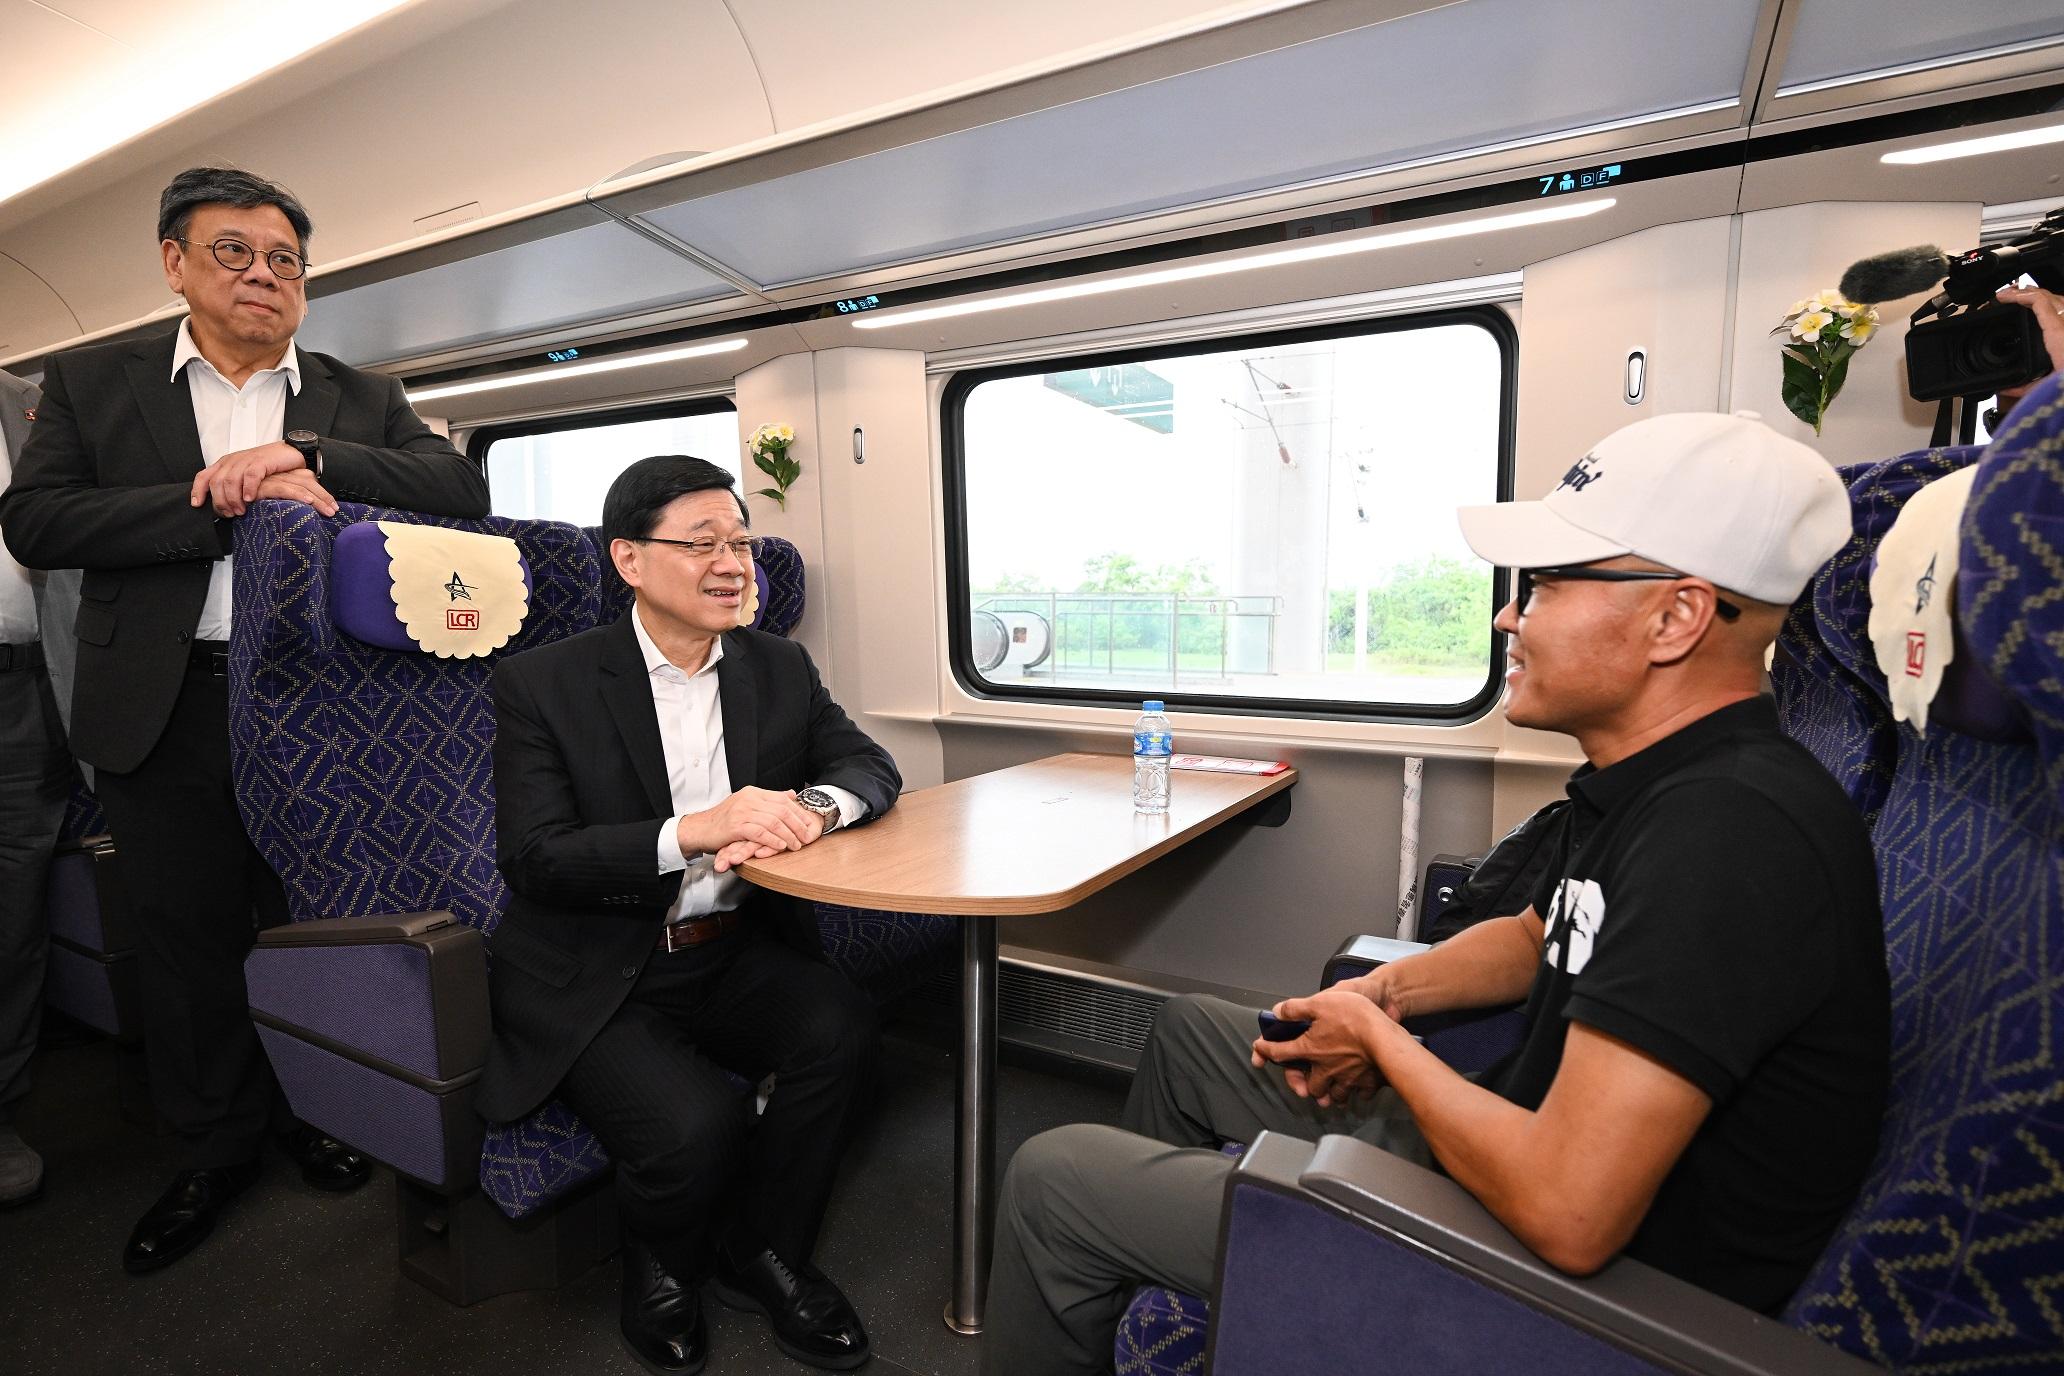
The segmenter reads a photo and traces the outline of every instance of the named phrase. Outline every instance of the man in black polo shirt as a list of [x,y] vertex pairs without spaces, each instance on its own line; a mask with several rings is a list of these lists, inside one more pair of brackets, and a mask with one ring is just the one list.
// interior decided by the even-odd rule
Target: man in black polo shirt
[[[1508,719],[1574,735],[1589,762],[1569,782],[1575,825],[1526,912],[1481,923],[1431,950],[1274,1010],[1313,1025],[1293,1042],[1256,1041],[1253,1011],[1212,999],[1177,998],[1161,1013],[1118,1129],[1079,1125],[1036,1137],[1017,1154],[1002,1190],[984,1372],[1104,1370],[1129,1290],[1142,1280],[1207,1292],[1228,1160],[1212,1148],[1269,1130],[1309,1137],[1343,1131],[1446,1171],[1540,1256],[1567,1272],[1590,1273],[1621,1252],[1760,1311],[1788,1300],[1852,1200],[1874,1154],[1888,1077],[1889,1001],[1873,857],[1861,819],[1817,761],[1783,734],[1760,686],[1764,656],[1789,605],[1850,533],[1847,495],[1824,460],[1750,417],[1690,414],[1657,417],[1620,430],[1572,466],[1547,500],[1463,510],[1463,533],[1481,557],[1520,571],[1518,591],[1495,623],[1509,636]],[[1526,998],[1527,1035],[1520,1051],[1476,1081],[1450,1070],[1398,1025],[1408,1015],[1509,1003]]]

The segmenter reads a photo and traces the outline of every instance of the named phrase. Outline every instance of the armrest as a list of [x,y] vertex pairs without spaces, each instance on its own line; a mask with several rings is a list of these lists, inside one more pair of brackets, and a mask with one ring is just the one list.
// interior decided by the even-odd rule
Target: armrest
[[448,910],[411,914],[383,914],[352,918],[329,918],[290,923],[260,930],[257,935],[257,947],[320,946],[385,942],[420,937],[448,928],[464,930]]
[[[1861,1375],[1878,1369],[1796,1330],[1624,1257],[1587,1279],[1564,1275],[1534,1256],[1453,1181],[1350,1137],[1328,1136],[1315,1146],[1262,1134],[1229,1181],[1218,1278],[1213,1297],[1212,1371],[1257,1370],[1256,1354],[1273,1353],[1279,1369],[1349,1369],[1375,1350],[1394,1350],[1428,1336],[1397,1305],[1398,1287],[1383,1284],[1392,1264],[1425,1272],[1412,1280],[1413,1307],[1433,1312],[1435,1365],[1413,1369],[1479,1370],[1505,1344],[1504,1357],[1537,1370],[1683,1371],[1724,1376]],[[1277,1263],[1269,1253],[1286,1249],[1315,1263],[1294,1281],[1307,1300],[1299,1306],[1268,1295]],[[1313,1309],[1365,1315],[1361,1326],[1312,1323]],[[1313,1351],[1313,1344],[1373,1341],[1386,1349]],[[1360,1261],[1352,1273],[1322,1263],[1332,1256]],[[1427,1280],[1437,1280],[1442,1294],[1430,1294]]]
[[486,951],[481,933],[440,912],[309,920],[262,930],[246,965],[246,984],[254,1020],[381,1072],[434,1090],[476,1075],[484,1064],[489,1036]]
[[1328,987],[1344,979],[1367,973],[1375,968],[1430,949],[1429,944],[1365,935],[1348,938],[1327,962],[1322,975],[1321,987]]
[[[1487,1070],[1519,1046],[1524,1037],[1525,1025],[1520,1005],[1461,1009],[1410,1018],[1407,1026],[1451,1067],[1466,1074]],[[1346,940],[1324,967],[1321,988],[1431,949],[1429,944],[1363,935]]]

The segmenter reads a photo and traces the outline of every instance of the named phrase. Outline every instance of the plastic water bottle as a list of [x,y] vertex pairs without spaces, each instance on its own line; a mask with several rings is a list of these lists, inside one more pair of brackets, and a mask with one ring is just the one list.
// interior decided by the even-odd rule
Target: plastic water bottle
[[1170,796],[1170,761],[1172,753],[1172,729],[1161,700],[1148,700],[1143,703],[1142,715],[1135,722],[1133,795],[1136,813],[1157,815],[1167,813]]

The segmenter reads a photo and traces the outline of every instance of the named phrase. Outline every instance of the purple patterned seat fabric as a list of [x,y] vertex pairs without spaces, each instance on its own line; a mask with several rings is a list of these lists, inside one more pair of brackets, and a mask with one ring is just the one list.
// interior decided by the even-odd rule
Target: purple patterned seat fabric
[[2064,1329],[2054,1299],[2064,1268],[2064,1071],[2055,1032],[2064,1025],[2064,608],[2058,570],[2064,567],[2064,418],[2054,377],[2023,402],[1982,458],[1962,527],[1957,614],[1968,650],[2033,723],[2033,744],[1980,740],[1932,718],[1926,737],[1900,725],[1897,767],[1875,830],[1893,996],[1892,1099],[1877,1160],[1854,1208],[1785,1315],[1790,1322],[1868,1359],[1901,1371],[2055,1372],[2064,1369]]
[[107,835],[108,829],[104,815],[96,797],[87,786],[83,777],[74,765],[71,790],[58,836],[59,843],[75,842],[90,836]]
[[[345,504],[334,519],[297,504],[267,501],[239,522],[233,652],[243,690],[232,697],[231,728],[237,795],[254,842],[282,877],[295,920],[449,909],[457,919],[490,935],[505,906],[506,893],[495,861],[491,751],[495,727],[487,685],[493,658],[562,639],[598,623],[600,574],[591,544],[571,525],[498,519],[466,522]],[[460,660],[378,648],[340,632],[334,617],[331,555],[340,530],[373,518],[481,531],[515,539],[532,580],[532,606],[518,635],[492,658]],[[550,1105],[529,1122],[492,1127],[483,1152],[482,1176],[497,1204],[514,1217],[531,1212],[602,1168],[607,1158],[565,1110]]]
[[1137,1291],[1120,1321],[1115,1343],[1114,1358],[1116,1376],[1196,1376],[1204,1371],[1209,1310],[1205,1299],[1155,1285]]

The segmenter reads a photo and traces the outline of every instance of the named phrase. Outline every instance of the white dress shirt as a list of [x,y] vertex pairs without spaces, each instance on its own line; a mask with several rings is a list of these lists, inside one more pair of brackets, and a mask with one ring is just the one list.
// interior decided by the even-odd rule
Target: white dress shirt
[[[684,856],[677,831],[683,816],[715,807],[732,793],[716,670],[725,650],[721,637],[713,640],[706,662],[691,674],[670,662],[647,631],[639,609],[633,604],[633,626],[645,663],[659,726],[674,816],[662,824],[656,842],[657,873],[684,872],[681,888],[665,919],[669,923],[737,908],[745,897],[746,882],[734,871],[718,875],[711,853]],[[841,825],[851,825],[866,815],[867,805],[849,790],[827,785],[816,785],[837,800]]]
[[[176,381],[183,369],[187,377],[204,465],[212,466],[220,457],[283,439],[284,412],[289,389],[297,395],[302,385],[297,348],[290,340],[279,366],[256,372],[238,389],[200,354],[192,338],[189,321],[183,320],[178,331],[170,378]],[[231,558],[223,557],[211,569],[207,594],[195,633],[197,639],[224,641],[231,635]]]
[[[40,640],[38,616],[34,598],[35,581],[42,575],[23,568],[6,548],[4,540],[0,540],[0,644],[21,645]],[[11,456],[4,435],[0,435],[0,491],[4,491],[11,481]]]

